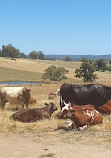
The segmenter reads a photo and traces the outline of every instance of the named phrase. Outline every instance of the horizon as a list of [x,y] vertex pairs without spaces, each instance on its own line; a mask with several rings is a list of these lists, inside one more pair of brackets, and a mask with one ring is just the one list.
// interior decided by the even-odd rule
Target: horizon
[[27,55],[32,51],[42,51],[46,55],[52,55],[50,54],[59,55],[106,55],[110,54],[111,50],[111,22],[110,18],[111,12],[110,5],[111,7],[111,0],[104,1],[106,0],[95,0],[91,1],[87,0],[78,0],[80,1],[72,0],[69,1],[65,0],[58,0],[54,1],[50,0],[44,1],[46,0],[21,0],[17,1],[13,0],[7,1],[9,0],[1,1],[0,17],[1,21],[0,30],[0,49],[2,49],[2,45],[6,45],[11,44],[22,52]]

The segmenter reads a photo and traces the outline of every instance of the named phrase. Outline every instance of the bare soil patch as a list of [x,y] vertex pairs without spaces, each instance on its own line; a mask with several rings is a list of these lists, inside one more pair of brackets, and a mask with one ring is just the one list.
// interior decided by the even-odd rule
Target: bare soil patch
[[58,137],[54,137],[50,136],[46,137],[41,137],[35,136],[32,134],[30,135],[0,135],[0,140],[1,144],[0,151],[0,158],[21,158],[19,157],[26,158],[49,158],[47,157],[56,158],[78,158],[76,157],[83,158],[88,158],[86,157],[92,158],[96,158],[94,157],[101,158],[110,158],[111,156],[111,143],[103,143],[98,145],[96,144],[85,144],[75,140],[73,143],[69,143],[65,142],[62,141],[62,136]]

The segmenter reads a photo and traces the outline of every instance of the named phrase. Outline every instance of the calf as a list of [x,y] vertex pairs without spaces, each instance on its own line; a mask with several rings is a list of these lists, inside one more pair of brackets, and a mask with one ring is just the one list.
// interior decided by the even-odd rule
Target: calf
[[48,99],[54,99],[55,97],[60,95],[60,89],[59,89],[55,92],[57,93],[49,93],[49,95]]
[[90,125],[94,125],[97,124],[102,123],[103,119],[102,114],[98,112],[98,111],[93,108],[95,106],[91,105],[77,106],[78,105],[74,106],[71,107],[68,103],[67,105],[64,101],[65,106],[62,109],[58,116],[60,118],[66,119],[67,118],[71,119],[72,121],[75,125],[77,129],[83,129],[85,125],[85,127],[86,127]]
[[29,103],[29,104],[33,104],[36,103],[36,99],[32,98],[30,98]]
[[49,93],[49,95],[48,99],[54,99],[56,96],[56,94],[54,93]]
[[55,111],[58,109],[57,108],[54,103],[50,102],[49,104],[45,103],[46,106],[42,108],[37,108],[27,109],[23,109],[18,111],[11,116],[12,119],[16,121],[20,121],[25,123],[26,122],[35,122],[39,120],[49,118],[47,119],[51,118],[51,114]]
[[3,110],[4,109],[5,103],[8,102],[11,104],[19,104],[23,107],[21,108],[24,108],[24,103],[28,109],[28,105],[30,98],[30,92],[31,90],[25,87],[2,87],[0,90],[0,102],[1,100],[0,106]]

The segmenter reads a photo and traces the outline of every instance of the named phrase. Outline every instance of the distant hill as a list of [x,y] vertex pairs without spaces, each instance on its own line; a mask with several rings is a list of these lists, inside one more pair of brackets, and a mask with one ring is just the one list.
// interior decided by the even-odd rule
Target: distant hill
[[111,60],[111,54],[107,54],[109,55],[45,55],[45,58],[50,60],[54,60],[58,59],[61,60],[65,60],[63,59],[67,56],[69,56],[73,59],[71,60],[81,60],[82,56],[83,57],[90,60],[95,60],[102,59]]

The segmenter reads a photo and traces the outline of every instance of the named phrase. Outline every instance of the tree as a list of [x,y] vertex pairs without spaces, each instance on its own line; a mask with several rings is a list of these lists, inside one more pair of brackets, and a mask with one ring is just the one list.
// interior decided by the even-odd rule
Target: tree
[[88,62],[89,60],[84,57],[82,57],[81,60],[81,62]]
[[66,61],[72,61],[72,58],[69,56],[67,56],[63,59]]
[[45,72],[42,77],[44,80],[48,79],[52,81],[61,81],[62,79],[66,79],[68,78],[64,75],[69,72],[69,71],[62,67],[58,67],[58,68],[53,65],[49,67],[45,70]]
[[107,68],[107,64],[106,60],[102,59],[100,59],[95,62],[95,66],[97,71],[103,71],[103,72],[109,68]]
[[3,45],[2,47],[2,51],[1,56],[5,57],[9,57],[14,58],[19,57],[19,53],[20,53],[19,49],[17,49],[13,46],[10,44],[6,46]]
[[81,78],[82,78],[84,82],[92,82],[96,79],[98,78],[97,75],[98,74],[94,74],[95,70],[93,65],[88,62],[84,62],[82,63],[80,68],[75,70],[76,77]]
[[45,57],[43,53],[41,52],[43,51],[39,51],[37,52],[38,54],[38,59],[43,60],[45,60]]
[[38,57],[38,53],[35,51],[33,51],[29,53],[29,58],[32,59],[37,59]]
[[26,58],[26,55],[23,53],[19,53],[19,58]]
[[2,53],[2,52],[0,48],[0,57]]

